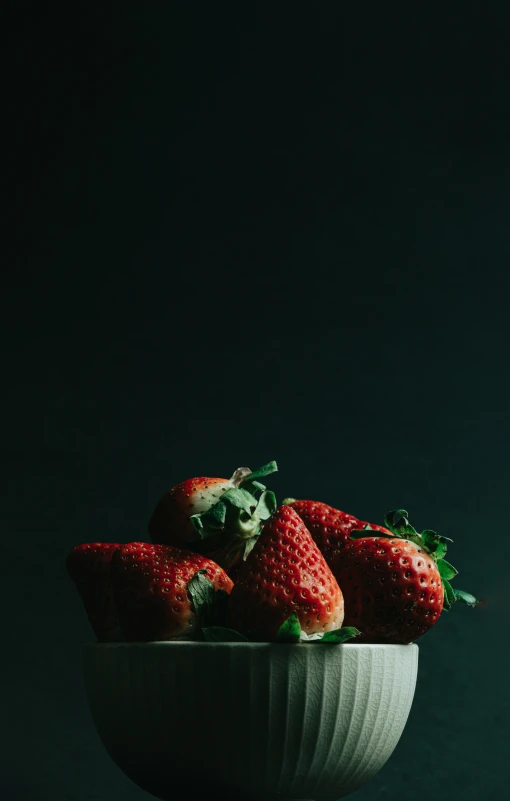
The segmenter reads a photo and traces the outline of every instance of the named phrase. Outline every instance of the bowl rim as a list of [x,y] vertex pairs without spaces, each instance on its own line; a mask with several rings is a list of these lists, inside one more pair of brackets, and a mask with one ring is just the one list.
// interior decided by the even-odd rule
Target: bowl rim
[[[311,646],[316,650],[317,643],[305,643],[243,642],[236,641],[232,642],[210,642],[182,640],[167,641],[137,641],[131,642],[127,641],[113,642],[88,642],[82,648],[89,649],[144,648],[150,649],[174,647],[227,649],[236,648],[247,648],[263,650],[275,649],[305,648],[309,650]],[[332,643],[327,647],[335,649],[350,649],[365,650],[369,649],[384,650],[418,648],[418,645],[414,642],[407,644],[367,643],[347,643],[339,645]]]

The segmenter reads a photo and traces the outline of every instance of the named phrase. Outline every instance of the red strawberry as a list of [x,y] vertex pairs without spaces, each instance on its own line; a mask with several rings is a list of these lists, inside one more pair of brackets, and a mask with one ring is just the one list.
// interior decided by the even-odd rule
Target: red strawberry
[[300,517],[291,507],[285,505],[280,508],[263,530],[254,548],[241,569],[229,603],[229,626],[255,641],[273,641],[279,628],[295,611],[303,630],[308,634],[322,633],[340,628],[343,620],[343,600],[342,593],[325,560]]
[[476,599],[466,593],[454,591],[447,580],[458,572],[443,558],[446,551],[446,539],[429,530],[419,533],[409,524],[405,510],[388,513],[385,520],[390,530],[379,528],[389,533],[380,535],[378,530],[371,534],[359,530],[337,555],[331,568],[342,589],[345,601],[345,626],[357,626],[361,633],[360,641],[375,643],[409,643],[426,633],[437,621],[443,608],[448,608],[454,600],[460,600],[472,606],[476,604]]
[[114,543],[96,543],[77,545],[68,555],[66,563],[69,574],[74,581],[84,604],[87,615],[99,642],[119,641],[123,639],[115,607],[110,577],[110,565],[113,554],[121,545]]
[[377,530],[392,534],[382,527],[362,521],[354,516],[321,502],[310,500],[297,500],[288,498],[283,503],[289,505],[299,514],[329,565],[338,553],[350,539],[351,531],[359,530],[369,525],[372,530]]
[[133,542],[119,548],[112,559],[111,572],[116,605],[124,634],[128,641],[157,641],[191,637],[198,627],[199,621],[188,585],[197,572],[202,571],[216,589],[230,593],[233,583],[224,570],[211,560],[193,552],[171,546],[150,544],[143,542]]
[[175,486],[162,497],[156,507],[149,523],[149,535],[154,543],[183,546],[208,556],[227,570],[255,543],[250,541],[260,533],[263,521],[269,517],[277,506],[273,493],[267,492],[258,479],[278,469],[274,461],[253,472],[246,468],[238,468],[230,479],[201,477],[189,479]]
[[345,545],[349,540],[352,531],[363,528],[363,523],[357,518],[324,503],[310,500],[301,500],[287,499],[283,501],[292,507],[303,521],[326,560],[328,564]]

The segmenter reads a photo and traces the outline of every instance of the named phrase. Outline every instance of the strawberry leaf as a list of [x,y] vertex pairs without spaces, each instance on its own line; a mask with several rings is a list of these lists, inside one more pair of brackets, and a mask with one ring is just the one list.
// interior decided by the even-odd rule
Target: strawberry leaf
[[390,530],[396,537],[408,540],[420,545],[423,545],[420,535],[413,526],[409,523],[407,510],[399,509],[387,513],[384,519],[384,526]]
[[250,485],[255,481],[266,476],[278,471],[278,467],[275,461],[272,461],[259,468],[252,472],[241,482],[240,487],[250,489]]
[[449,610],[456,599],[454,592],[448,580],[443,578],[442,580],[444,588],[444,595],[443,608],[447,611]]
[[447,545],[443,542],[438,542],[436,549],[432,552],[429,551],[433,557],[437,560],[442,559],[446,553],[447,549]]
[[[256,505],[256,502],[252,494],[245,489],[237,488],[233,488],[224,492],[220,503],[227,503],[246,512],[250,517]],[[208,517],[210,513],[219,504],[215,504],[207,513]]]
[[481,602],[471,594],[467,592],[460,590],[454,589],[453,592],[456,600],[461,602],[471,607],[477,606]]
[[437,567],[442,579],[450,580],[456,576],[458,572],[451,564],[444,559],[440,558],[437,562]]
[[341,644],[352,638],[360,635],[361,633],[356,627],[343,627],[334,631],[326,632],[321,639],[316,642],[320,643]]
[[216,528],[222,529],[225,525],[227,509],[227,506],[223,500],[220,500],[214,505],[210,509],[208,515],[208,522],[209,526]]
[[[220,531],[224,529],[227,509],[226,504],[221,500],[214,505],[205,513],[194,514],[190,517],[190,521],[201,538],[205,538],[211,535],[212,531]],[[207,529],[204,525],[204,518],[207,525]]]
[[408,512],[402,508],[397,510],[394,510],[387,513],[384,518],[384,526],[394,533],[396,536],[400,536],[401,530],[409,523],[408,518]]
[[195,611],[198,615],[202,606],[214,603],[215,588],[211,581],[206,576],[207,570],[205,568],[196,572],[192,578],[188,583],[187,588],[190,593]]
[[267,520],[276,511],[277,505],[275,493],[266,490],[260,497],[256,509],[261,520]]
[[443,542],[445,543],[448,542],[452,543],[453,539],[446,537],[442,535],[438,535],[435,531],[426,529],[421,534],[422,538],[429,538],[432,540]]
[[294,612],[280,627],[276,635],[276,642],[283,643],[297,643],[300,641],[301,627],[297,614]]
[[247,559],[257,542],[258,538],[257,536],[254,536],[244,541],[244,547],[242,553],[242,558],[244,562]]
[[201,518],[199,514],[195,514],[190,517],[190,521],[197,532],[200,538],[202,538],[205,536],[203,523]]
[[209,519],[212,522],[216,523],[219,528],[223,528],[225,523],[226,515],[227,508],[224,502],[220,499],[211,509],[211,515]]
[[190,594],[193,606],[199,621],[200,626],[219,624],[224,621],[229,595],[225,590],[216,590],[213,584],[206,576],[207,570],[203,569],[196,572],[192,578],[188,583],[187,588]]
[[355,540],[361,538],[374,536],[375,537],[380,538],[384,537],[389,538],[393,538],[394,535],[378,531],[367,526],[360,530],[352,530],[350,533],[350,538]]
[[250,490],[253,494],[253,492],[258,490],[263,491],[266,489],[265,485],[257,481],[253,481],[250,486]]
[[436,559],[442,559],[446,553],[447,549],[446,541],[451,542],[453,541],[449,538],[438,535],[434,530],[424,530],[421,534],[423,544],[427,551]]
[[246,637],[240,633],[232,629],[221,626],[208,626],[201,629],[205,642],[246,642],[248,641]]

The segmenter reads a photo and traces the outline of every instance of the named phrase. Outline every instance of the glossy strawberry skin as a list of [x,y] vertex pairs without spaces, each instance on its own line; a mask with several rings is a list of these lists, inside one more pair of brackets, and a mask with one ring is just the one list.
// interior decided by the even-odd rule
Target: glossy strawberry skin
[[343,618],[343,599],[341,591],[320,551],[300,517],[290,506],[282,506],[264,528],[255,546],[240,571],[229,602],[229,626],[246,635],[252,641],[273,641],[280,626],[295,611],[303,629],[308,634],[330,631],[341,627]]
[[113,554],[121,546],[117,543],[104,543],[94,542],[76,546],[69,554],[66,561],[66,566],[69,573],[74,582],[81,597],[89,620],[99,642],[123,641],[123,636],[115,607],[112,584],[110,578],[110,567]]
[[296,500],[289,505],[295,510],[303,521],[328,563],[332,561],[336,555],[345,545],[349,541],[351,532],[356,529],[362,529],[364,524],[356,517],[321,502],[309,500]]
[[206,569],[206,575],[215,587],[230,593],[233,583],[224,570],[211,560],[199,554],[171,546],[151,544],[143,542],[134,542],[122,546],[116,551],[112,559],[111,572],[115,601],[126,641],[158,641],[192,637],[197,628],[198,622],[187,586],[197,571]]
[[182,482],[166,492],[159,501],[151,517],[148,528],[148,532],[152,542],[159,544],[183,545],[199,537],[189,518],[193,515],[207,510],[220,499],[222,494],[232,487],[231,480],[222,478],[196,477]]
[[367,525],[376,530],[390,534],[388,530],[383,527],[363,521],[352,515],[321,502],[310,500],[296,500],[289,504],[300,516],[329,564],[333,561],[336,556],[344,547],[346,543],[350,541],[350,537],[353,530],[361,530]]
[[362,632],[358,642],[408,644],[424,634],[437,622],[443,607],[443,585],[435,562],[427,552],[408,540],[383,537],[365,537],[349,542],[335,558],[332,569],[344,595],[345,603],[344,626],[355,626]]

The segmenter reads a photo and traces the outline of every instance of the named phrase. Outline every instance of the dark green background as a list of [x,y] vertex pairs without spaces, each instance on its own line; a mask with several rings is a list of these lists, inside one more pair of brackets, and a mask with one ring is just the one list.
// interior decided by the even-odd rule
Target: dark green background
[[2,503],[4,616],[3,694],[6,771],[2,778],[7,801],[140,801],[148,797],[125,780],[103,751],[90,721],[82,684],[79,649],[92,635],[63,563],[72,545],[91,540],[128,541],[144,537],[150,511],[163,490],[192,474],[229,475],[236,466],[278,459],[281,472],[272,484],[279,494],[321,499],[376,522],[387,509],[405,505],[417,527],[432,527],[456,540],[450,556],[461,572],[456,584],[486,599],[480,609],[456,608],[420,641],[420,671],[415,703],[400,745],[377,779],[357,794],[357,799],[500,801],[505,796],[508,737],[508,539],[510,147],[508,22],[504,3],[447,3],[433,11],[426,4],[268,3],[18,3],[4,33],[8,67],[4,77],[4,170],[12,180],[2,262],[7,268],[2,294],[4,499]]

